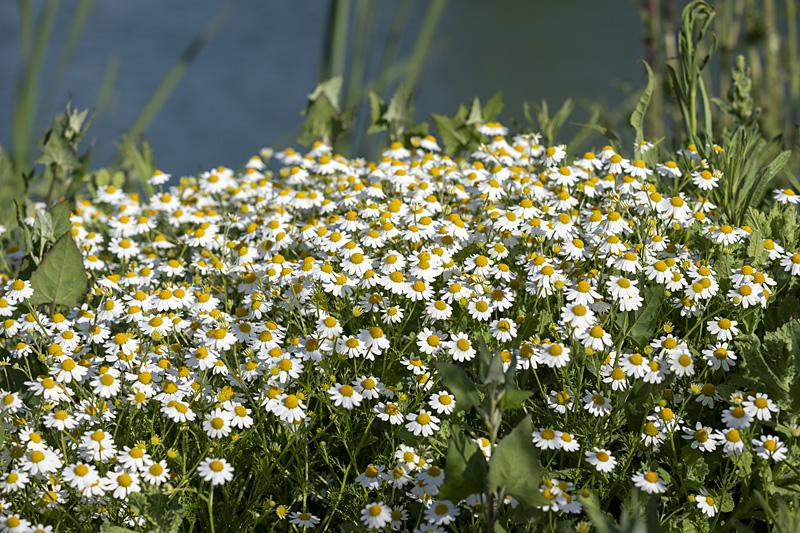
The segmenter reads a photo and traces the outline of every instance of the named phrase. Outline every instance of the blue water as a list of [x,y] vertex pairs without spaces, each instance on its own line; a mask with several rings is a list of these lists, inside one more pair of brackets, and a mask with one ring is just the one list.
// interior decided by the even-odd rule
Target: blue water
[[[506,106],[500,119],[522,118],[522,102],[547,99],[556,109],[567,96],[616,104],[624,98],[619,83],[641,84],[644,68],[636,62],[644,56],[638,3],[631,0],[507,1],[451,0],[431,48],[417,89],[416,118],[423,121],[432,112],[451,115],[476,94],[484,101],[502,87]],[[300,128],[306,97],[318,80],[329,3],[321,0],[269,1],[246,0],[199,55],[146,133],[160,169],[178,175],[191,174],[213,165],[240,166],[263,146],[282,147],[293,142]],[[70,96],[75,107],[94,106],[109,57],[116,54],[120,64],[112,101],[91,127],[89,137],[96,139],[93,163],[97,167],[111,160],[120,133],[129,127],[165,73],[222,2],[177,0],[98,0],[54,101],[43,106],[36,134],[44,133],[52,115],[60,111]],[[15,85],[20,66],[20,53],[17,2],[0,1],[0,54],[3,76],[0,86],[0,145],[9,146]],[[368,71],[374,73],[396,3],[388,0],[377,5],[371,38]],[[78,1],[62,2],[48,55],[44,79],[46,88]],[[416,1],[400,48],[401,56],[409,52],[428,2]],[[35,13],[45,4],[34,0]]]

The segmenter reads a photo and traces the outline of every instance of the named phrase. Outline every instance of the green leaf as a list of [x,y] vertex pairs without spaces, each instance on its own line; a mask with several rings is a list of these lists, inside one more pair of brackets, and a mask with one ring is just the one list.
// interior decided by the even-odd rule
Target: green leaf
[[478,346],[479,371],[481,380],[484,385],[498,385],[503,386],[506,382],[506,377],[503,368],[503,363],[501,357],[490,352],[486,345],[484,339],[479,337],[477,342]]
[[500,408],[504,410],[516,409],[522,406],[522,405],[533,393],[530,391],[525,391],[517,389],[506,389],[500,397],[499,404]]
[[170,500],[169,496],[154,487],[139,493],[134,493],[129,496],[131,508],[145,518],[149,526],[148,531],[153,531],[157,533],[178,533],[181,523],[187,511],[177,498]]
[[39,243],[39,246],[45,246],[54,241],[54,232],[52,216],[48,212],[40,211],[36,211],[32,228],[32,235],[35,242]]
[[388,126],[383,117],[386,112],[387,107],[383,99],[372,90],[369,94],[371,115],[371,123],[367,131],[367,134],[372,134],[387,130]]
[[645,61],[641,61],[646,66],[648,78],[647,83],[638,101],[630,118],[630,123],[633,127],[635,131],[635,140],[637,147],[643,140],[643,123],[646,112],[650,102],[654,86],[654,76],[651,66]]
[[455,396],[456,402],[455,412],[464,411],[468,410],[473,407],[480,404],[480,399],[475,384],[470,378],[464,369],[460,366],[440,361],[436,361],[434,365],[442,379],[444,386]]
[[631,325],[628,330],[626,336],[632,340],[637,346],[642,347],[653,337],[661,304],[664,297],[664,287],[660,285],[653,285],[646,288],[642,291],[642,295],[644,302],[642,306],[635,311],[628,311],[628,318]]
[[758,268],[765,262],[769,255],[763,244],[764,237],[760,229],[752,228],[753,232],[748,239],[747,250],[747,255],[750,259],[750,263],[753,267]]
[[343,80],[341,74],[318,84],[312,93],[308,95],[308,100],[311,102],[315,102],[325,98],[333,107],[336,112],[340,112],[339,103],[339,95]]
[[401,82],[395,92],[383,117],[384,120],[391,124],[394,123],[402,125],[413,121],[413,108],[412,100],[413,96],[411,92],[406,90]]
[[473,494],[484,493],[487,474],[487,463],[485,457],[476,443],[471,440],[458,425],[454,424],[449,441],[445,465],[445,479],[438,493],[437,498],[458,502]]
[[490,490],[498,490],[502,488],[505,494],[510,495],[519,501],[522,507],[531,507],[548,504],[546,499],[539,491],[542,468],[538,458],[538,452],[532,441],[532,422],[529,414],[510,433],[500,440],[492,454],[489,465],[488,481]]
[[56,240],[72,229],[72,225],[70,221],[70,211],[69,202],[65,200],[54,205],[49,211],[52,220],[53,232],[53,239]]
[[483,122],[483,116],[480,101],[478,97],[475,97],[473,100],[469,115],[466,121],[466,123],[470,125],[474,125]]
[[84,269],[82,256],[71,234],[67,233],[61,237],[45,255],[38,267],[31,276],[31,283],[35,292],[30,300],[33,305],[41,304],[60,305],[71,307],[79,307],[88,289],[88,277]]
[[744,214],[750,206],[758,207],[766,192],[767,188],[775,177],[786,165],[791,155],[791,151],[787,150],[782,152],[764,169],[760,172],[754,181],[748,181],[743,189],[742,194],[746,194],[744,201],[740,209],[740,213]]
[[100,526],[100,533],[135,533],[135,530],[130,529],[123,527],[114,525],[107,521]]
[[483,108],[482,113],[483,121],[484,123],[493,121],[502,110],[504,106],[502,89],[500,89],[491,97]]
[[81,163],[73,150],[70,146],[68,141],[53,131],[45,139],[42,149],[42,154],[35,162],[36,164],[49,165],[55,165],[64,169],[72,170],[80,167]]
[[458,119],[432,113],[431,115],[438,130],[444,145],[445,152],[449,155],[454,155],[467,145],[469,137],[465,133],[462,128],[462,124]]

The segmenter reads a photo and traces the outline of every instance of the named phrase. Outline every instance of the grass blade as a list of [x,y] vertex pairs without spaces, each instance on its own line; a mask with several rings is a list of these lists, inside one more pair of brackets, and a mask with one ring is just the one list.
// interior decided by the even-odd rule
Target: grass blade
[[239,6],[243,0],[228,0],[222,6],[195,37],[161,81],[142,109],[128,132],[130,137],[135,138],[144,132],[148,127],[184,75],[188,68],[203,48],[221,28],[225,22]]
[[[20,79],[14,105],[13,119],[13,145],[12,150],[14,167],[17,174],[28,169],[30,164],[33,129],[36,118],[37,96],[39,94],[41,73],[45,54],[47,50],[59,7],[59,0],[49,0],[44,10],[36,31],[35,41],[29,61],[25,62],[23,73]],[[29,38],[24,36],[23,41]]]

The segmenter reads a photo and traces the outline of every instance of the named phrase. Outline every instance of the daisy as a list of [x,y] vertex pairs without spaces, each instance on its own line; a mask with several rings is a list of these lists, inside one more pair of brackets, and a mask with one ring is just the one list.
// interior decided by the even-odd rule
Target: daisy
[[447,525],[455,521],[459,514],[459,509],[449,500],[433,501],[425,512],[425,517],[428,522],[440,525]]
[[706,323],[709,333],[716,336],[718,341],[728,341],[732,340],[733,336],[738,335],[739,331],[737,327],[738,322],[727,318],[715,317],[714,320],[710,320]]
[[570,349],[562,344],[556,343],[551,344],[547,343],[542,345],[538,355],[541,362],[551,368],[561,368],[567,365],[570,359]]
[[788,252],[781,258],[780,265],[784,267],[786,272],[790,272],[794,276],[800,275],[800,253],[792,253]]
[[618,461],[612,456],[610,451],[596,447],[594,447],[592,451],[586,451],[585,455],[588,462],[595,467],[598,472],[603,472],[607,473],[612,471],[615,467]]
[[371,530],[381,529],[391,522],[391,508],[382,502],[373,502],[362,509],[360,513],[362,522],[364,526]]
[[141,487],[138,474],[134,473],[130,473],[123,470],[117,470],[107,474],[108,486],[108,490],[111,491],[114,498],[125,499],[132,493],[139,492]]
[[165,460],[160,460],[162,461],[152,463],[144,469],[141,472],[142,479],[146,482],[157,486],[166,482],[169,478],[169,470]]
[[721,342],[715,345],[707,345],[707,349],[702,352],[704,357],[708,363],[715,371],[721,369],[724,371],[728,371],[737,364],[735,362],[737,358],[735,354],[732,350],[728,350],[729,342]]
[[439,430],[439,425],[440,419],[429,412],[425,410],[421,410],[419,414],[410,413],[405,417],[408,422],[405,427],[416,436],[422,435],[424,437],[431,436],[434,432]]
[[468,336],[464,333],[451,333],[451,340],[444,344],[445,346],[454,360],[458,362],[463,362],[472,360],[476,356],[476,351],[472,346]]
[[210,438],[220,438],[228,436],[232,432],[231,420],[231,416],[229,411],[217,408],[215,410],[205,416],[203,424],[203,429]]
[[704,427],[701,422],[698,421],[694,430],[688,426],[683,429],[684,434],[683,437],[686,440],[691,440],[691,447],[694,449],[699,449],[704,452],[713,452],[716,448],[718,443],[713,429],[709,427]]
[[444,391],[440,391],[430,397],[429,404],[439,415],[450,415],[454,411],[456,404],[454,397]]
[[370,465],[356,478],[356,482],[361,484],[366,490],[376,490],[380,488],[383,483],[387,478],[386,474],[384,474],[385,466],[380,466]]
[[560,448],[562,443],[561,438],[561,432],[548,428],[540,428],[540,430],[532,432],[533,442],[538,448],[545,450],[556,450]]
[[762,435],[761,437],[752,440],[753,452],[764,459],[772,459],[777,462],[783,461],[787,456],[787,448],[776,435]]
[[762,421],[769,420],[772,418],[772,413],[778,413],[778,408],[772,400],[764,393],[758,393],[745,400],[742,404],[747,414]]
[[729,428],[740,429],[749,427],[752,423],[754,419],[753,415],[749,414],[743,407],[738,405],[726,409],[722,414],[722,420],[728,429]]
[[403,423],[404,417],[396,403],[389,403],[385,404],[382,402],[376,405],[373,409],[380,419],[394,425],[399,425]]
[[514,321],[504,318],[490,322],[489,326],[491,335],[500,343],[511,341],[517,336],[517,328]]
[[4,298],[12,304],[16,304],[28,299],[35,293],[29,280],[18,280],[9,281],[6,285]]
[[100,479],[97,469],[93,465],[82,463],[71,465],[64,469],[62,473],[63,480],[78,491],[82,491],[96,484]]
[[695,502],[697,503],[698,509],[709,517],[714,517],[718,511],[718,507],[716,504],[715,500],[708,492],[705,488],[701,488],[700,494],[695,495]]
[[707,169],[700,171],[692,172],[692,183],[702,190],[710,190],[714,188],[718,185],[720,178]]
[[327,390],[336,407],[343,407],[349,410],[359,406],[362,400],[362,395],[351,386],[347,384],[341,385],[336,384]]
[[600,417],[608,415],[613,408],[611,400],[598,393],[595,391],[585,393],[583,398],[584,408],[596,417]]
[[204,458],[196,469],[203,480],[209,482],[216,486],[224,484],[232,479],[234,468],[224,459]]
[[636,487],[650,494],[666,492],[666,484],[659,476],[656,472],[650,471],[641,471],[636,473],[631,477]]
[[305,528],[312,528],[320,523],[320,519],[313,515],[306,512],[295,512],[290,515],[290,523]]
[[[302,400],[296,394],[287,394],[285,395],[278,395],[273,402],[270,409],[278,418],[287,423],[297,423],[307,416],[304,410],[305,406]],[[342,402],[337,403],[337,406],[344,404],[344,399],[348,397],[342,396]],[[353,391],[354,395],[359,393]],[[327,392],[331,393],[330,388]]]
[[800,203],[800,197],[791,189],[787,189],[781,190],[776,188],[773,192],[773,196],[776,201],[782,204],[786,204],[788,203],[795,204]]

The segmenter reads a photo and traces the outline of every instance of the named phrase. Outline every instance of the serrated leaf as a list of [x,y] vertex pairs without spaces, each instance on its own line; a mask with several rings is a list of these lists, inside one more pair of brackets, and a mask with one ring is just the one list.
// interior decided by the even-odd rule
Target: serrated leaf
[[482,111],[483,122],[488,122],[493,121],[502,110],[504,106],[503,101],[503,93],[501,88],[488,100]]
[[70,232],[61,237],[45,255],[38,267],[31,276],[31,284],[35,292],[31,298],[31,303],[35,305],[39,304],[62,305],[70,307],[79,307],[88,289],[88,277],[84,269],[82,256]]
[[444,386],[455,396],[456,402],[455,412],[468,410],[481,402],[475,384],[462,367],[445,362],[437,361],[434,365],[442,379]]
[[531,507],[547,504],[547,500],[539,491],[542,467],[538,458],[538,452],[532,441],[532,422],[529,414],[510,433],[500,440],[492,454],[489,465],[488,481],[490,490],[498,490],[502,488],[505,494],[510,495],[519,501],[522,507]]
[[642,292],[642,296],[644,300],[643,305],[635,311],[628,311],[630,327],[627,331],[627,337],[634,342],[637,346],[641,347],[651,339],[655,332],[655,328],[661,304],[664,297],[664,288],[660,285],[655,285],[645,288]]
[[487,474],[487,465],[485,457],[476,443],[471,440],[458,425],[453,424],[448,446],[445,464],[445,479],[436,498],[450,500],[457,503],[472,494],[484,493]]
[[633,127],[635,131],[635,140],[637,147],[643,140],[643,123],[646,112],[649,105],[654,86],[654,76],[651,66],[645,61],[641,61],[646,66],[648,78],[645,88],[640,96],[635,108],[630,118],[630,123]]

